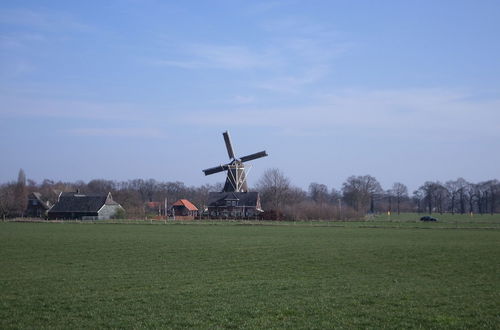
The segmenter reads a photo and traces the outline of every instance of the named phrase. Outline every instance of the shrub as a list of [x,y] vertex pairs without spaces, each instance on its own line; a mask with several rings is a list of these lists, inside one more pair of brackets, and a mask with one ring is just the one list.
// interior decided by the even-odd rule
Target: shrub
[[112,217],[112,219],[125,219],[126,217],[126,211],[122,208],[118,208],[115,213]]

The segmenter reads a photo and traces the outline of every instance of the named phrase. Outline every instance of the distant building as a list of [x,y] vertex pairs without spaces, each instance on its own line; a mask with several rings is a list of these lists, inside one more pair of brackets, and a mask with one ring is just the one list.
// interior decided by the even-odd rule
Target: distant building
[[188,200],[186,199],[181,199],[172,204],[171,211],[172,215],[175,219],[180,220],[191,220],[195,219],[195,218],[198,213],[198,208]]
[[47,212],[50,208],[50,202],[43,199],[42,195],[38,192],[34,192],[28,195],[28,202],[26,212],[26,216],[35,218],[36,217],[45,217],[47,214]]
[[258,217],[263,212],[260,201],[260,196],[258,192],[210,192],[209,194],[207,211],[210,218],[216,218],[245,219]]
[[162,211],[162,203],[158,202],[146,202],[144,205],[144,210],[147,216],[148,215],[161,215]]
[[122,206],[113,200],[111,193],[105,194],[91,194],[87,195],[76,192],[63,192],[59,195],[58,200],[48,212],[48,219],[65,219],[88,220],[103,220],[112,218],[119,209],[123,210]]

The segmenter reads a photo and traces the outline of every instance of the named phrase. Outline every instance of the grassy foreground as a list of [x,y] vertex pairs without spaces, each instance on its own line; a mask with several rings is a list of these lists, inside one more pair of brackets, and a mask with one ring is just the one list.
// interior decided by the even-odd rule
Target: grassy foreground
[[51,223],[0,223],[0,328],[166,328],[330,328],[335,327],[354,328],[499,328],[500,321],[500,230],[331,227],[296,225],[271,226],[217,225],[162,225]]

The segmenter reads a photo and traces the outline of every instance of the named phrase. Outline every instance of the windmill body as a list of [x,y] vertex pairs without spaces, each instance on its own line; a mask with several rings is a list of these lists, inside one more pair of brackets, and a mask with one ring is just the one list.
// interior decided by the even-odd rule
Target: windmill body
[[203,170],[205,175],[209,175],[222,172],[226,172],[226,180],[222,192],[210,192],[209,195],[207,210],[209,216],[213,218],[248,218],[257,217],[262,211],[260,203],[260,196],[258,192],[249,192],[247,182],[247,174],[245,166],[246,162],[267,156],[266,150],[238,158],[235,155],[229,134],[226,130],[223,135],[230,162],[221,165]]

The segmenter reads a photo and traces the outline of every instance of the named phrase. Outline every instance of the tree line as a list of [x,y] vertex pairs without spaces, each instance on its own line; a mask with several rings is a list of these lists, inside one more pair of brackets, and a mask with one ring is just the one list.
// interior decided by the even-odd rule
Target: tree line
[[[370,214],[385,212],[399,213],[403,212],[434,213],[464,213],[493,214],[500,210],[500,182],[495,179],[477,183],[469,182],[462,178],[445,182],[427,181],[411,194],[405,184],[397,182],[385,191],[375,177],[368,175],[348,177],[339,190],[333,188],[329,189],[327,184],[312,182],[306,190],[293,185],[290,179],[279,169],[273,168],[265,171],[252,190],[260,191],[262,207],[265,211],[264,216],[269,219],[308,220],[316,219],[335,220],[355,219]],[[148,213],[147,202],[158,202],[163,203],[166,199],[169,205],[180,198],[190,199],[202,211],[207,204],[209,191],[222,191],[223,183],[188,186],[178,181],[164,181],[138,179],[123,181],[97,179],[86,182],[81,181],[71,182],[54,181],[46,179],[39,183],[27,178],[22,168],[18,174],[17,181],[0,184],[0,216],[4,218],[9,217],[23,217],[26,210],[28,195],[33,192],[39,192],[51,204],[55,203],[60,192],[77,191],[84,193],[112,193],[114,199],[124,207],[127,212],[127,217],[145,217]]]

